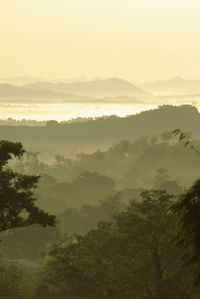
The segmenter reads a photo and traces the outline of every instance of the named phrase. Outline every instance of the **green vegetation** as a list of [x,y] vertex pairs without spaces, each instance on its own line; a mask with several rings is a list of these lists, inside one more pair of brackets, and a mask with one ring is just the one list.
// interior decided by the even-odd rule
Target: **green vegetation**
[[55,216],[48,215],[47,213],[39,209],[35,204],[36,199],[33,197],[33,193],[32,189],[35,188],[39,178],[39,176],[33,176],[25,175],[18,173],[14,171],[9,167],[5,167],[14,154],[15,157],[21,157],[24,153],[23,146],[19,143],[14,143],[6,141],[1,141],[0,144],[0,209],[0,232],[15,228],[29,226],[35,224],[39,224],[43,226],[55,226]]
[[[123,139],[104,150],[97,149],[92,153],[83,152],[71,157],[67,153],[63,154],[58,150],[51,159],[45,159],[42,152],[29,150],[25,152],[21,143],[2,140],[0,146],[0,225],[1,235],[0,252],[1,256],[0,273],[0,298],[39,299],[61,299],[65,298],[82,299],[130,299],[198,299],[200,290],[200,245],[199,241],[200,221],[200,161],[197,153],[200,148],[200,140],[189,133],[183,134],[180,128],[175,139],[167,130],[158,135],[133,139]],[[46,127],[36,129],[55,129],[62,133],[62,125],[52,122]]]
[[59,243],[51,248],[48,254],[46,267],[42,275],[43,279],[42,283],[38,286],[36,298],[40,296],[51,298],[98,298],[146,298],[151,299],[158,298],[175,299],[190,298],[191,292],[191,271],[182,267],[181,255],[183,254],[183,248],[177,248],[173,242],[174,233],[176,226],[176,218],[169,212],[169,208],[174,201],[174,197],[165,191],[159,190],[149,190],[141,193],[141,199],[138,201],[132,201],[124,212],[120,213],[114,218],[112,222],[106,222],[100,223],[97,229],[91,230],[83,236],[76,236],[72,243],[68,244]]
[[40,151],[45,160],[50,160],[55,153],[67,156],[71,158],[80,153],[91,153],[98,150],[105,150],[123,140],[134,141],[144,136],[153,137],[158,136],[163,133],[179,128],[185,132],[190,131],[194,137],[199,136],[199,131],[200,119],[198,109],[189,105],[176,106],[164,105],[156,109],[129,116],[122,118],[115,116],[108,116],[91,119],[83,119],[79,121],[63,122],[47,122],[47,126],[41,126],[40,121],[37,126],[33,121],[33,126],[27,126],[23,121],[21,125],[14,126],[9,124],[0,126],[0,138],[17,142],[22,142],[26,149],[33,151]]

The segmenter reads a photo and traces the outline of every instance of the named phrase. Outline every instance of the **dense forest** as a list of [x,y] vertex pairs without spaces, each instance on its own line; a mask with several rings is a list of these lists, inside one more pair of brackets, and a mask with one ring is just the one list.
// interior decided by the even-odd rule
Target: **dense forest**
[[111,116],[105,116],[92,119],[82,119],[78,121],[58,122],[54,120],[46,122],[46,125],[42,125],[39,121],[37,126],[34,120],[31,126],[25,125],[29,122],[17,122],[18,126],[9,125],[9,122],[3,123],[0,127],[0,138],[17,142],[22,142],[26,149],[34,152],[38,151],[46,157],[50,159],[54,153],[65,155],[71,157],[79,153],[91,153],[97,150],[106,150],[111,146],[124,140],[135,140],[141,137],[150,136],[156,137],[164,132],[179,128],[184,131],[191,132],[194,137],[199,136],[200,119],[198,111],[196,107],[189,105],[176,106],[164,105],[156,109],[142,112],[137,114],[124,117],[119,117],[115,115]]
[[0,2],[0,226],[0,299],[200,299],[200,76],[199,65],[200,41],[200,2],[195,0],[186,1],[132,0],[8,0]]
[[[200,247],[199,243],[200,191],[200,141],[198,132],[199,114],[196,108],[189,106],[176,107],[164,106],[159,109],[124,118],[110,117],[64,124],[51,121],[45,126],[0,126],[0,133],[0,191],[1,203],[0,225],[1,235],[0,252],[1,256],[0,277],[0,298],[35,299],[92,298],[96,299],[111,298],[122,299],[126,298],[151,299],[198,299],[200,290]],[[78,153],[69,154],[69,150],[75,140],[79,140],[80,145]],[[44,143],[49,151],[34,151],[40,144]],[[177,128],[181,129],[176,136],[171,131]],[[65,135],[62,148],[60,143]],[[52,148],[57,149],[52,156]],[[28,151],[23,143],[28,144]]]

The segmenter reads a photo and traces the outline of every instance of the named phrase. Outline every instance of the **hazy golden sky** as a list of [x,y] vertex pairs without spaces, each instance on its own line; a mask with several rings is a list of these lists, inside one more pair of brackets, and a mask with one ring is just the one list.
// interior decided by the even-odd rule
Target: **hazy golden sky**
[[200,0],[187,0],[0,0],[0,77],[19,76],[35,76],[47,78],[54,78],[88,76],[117,76],[132,80],[142,80],[165,79],[176,75],[180,75],[190,78],[200,78]]

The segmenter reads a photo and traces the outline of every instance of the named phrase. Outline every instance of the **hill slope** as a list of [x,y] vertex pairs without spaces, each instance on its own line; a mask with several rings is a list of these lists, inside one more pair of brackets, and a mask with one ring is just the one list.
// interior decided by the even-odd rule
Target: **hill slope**
[[70,93],[79,95],[90,96],[117,96],[121,95],[136,96],[146,96],[149,94],[140,88],[129,82],[118,78],[111,78],[107,79],[97,80],[86,82],[61,83],[39,82],[23,86],[26,88],[31,89],[41,89],[50,90],[55,92]]
[[0,139],[4,139],[22,142],[26,148],[57,153],[62,153],[70,155],[74,155],[81,152],[92,152],[98,149],[105,149],[112,145],[121,141],[122,140],[134,140],[143,136],[155,136],[167,131],[179,128],[183,130],[192,132],[193,136],[200,134],[200,114],[196,108],[188,105],[178,107],[172,106],[163,106],[158,109],[148,111],[135,115],[123,118],[114,116],[108,117],[103,117],[92,120],[81,122],[66,123],[62,124],[55,122],[48,122],[46,127],[31,127],[19,126],[15,127],[11,126],[0,126]]
[[177,94],[185,94],[198,93],[200,90],[200,81],[198,80],[187,80],[183,78],[179,77],[175,77],[171,79],[166,81],[156,81],[148,83],[142,84],[141,87],[149,92],[156,94],[166,94],[170,95]]

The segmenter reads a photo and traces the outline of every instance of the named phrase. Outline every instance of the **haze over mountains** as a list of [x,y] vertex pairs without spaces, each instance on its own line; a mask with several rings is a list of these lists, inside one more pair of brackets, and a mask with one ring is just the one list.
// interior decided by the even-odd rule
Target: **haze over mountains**
[[78,95],[91,96],[97,96],[101,97],[108,96],[118,96],[122,95],[135,96],[147,96],[148,93],[128,81],[117,78],[111,78],[107,79],[98,79],[93,81],[85,82],[62,83],[39,82],[38,82],[24,86],[24,88],[33,89],[39,89],[50,90],[55,92],[70,93]]
[[200,80],[188,80],[181,77],[175,77],[165,81],[158,80],[160,81],[154,81],[149,83],[141,84],[140,87],[147,91],[156,95],[161,95],[188,94],[199,93],[200,91]]
[[43,81],[54,83],[64,83],[81,82],[85,82],[97,80],[103,80],[107,78],[97,76],[89,78],[88,78],[84,76],[73,78],[66,78],[48,79],[40,78],[36,77],[20,76],[18,77],[14,77],[0,78],[0,84],[9,84],[19,86],[30,84],[37,82],[45,82]]
[[47,80],[42,79],[33,77],[24,77],[2,78],[0,80],[0,85],[3,84],[19,86],[25,89],[36,90],[47,90],[52,92],[68,94],[72,94],[81,96],[102,97],[107,96],[105,97],[128,96],[138,96],[136,97],[155,95],[171,95],[192,94],[200,92],[200,80],[189,80],[178,76],[172,78],[168,80],[159,80],[150,82],[140,83],[132,83],[126,80],[121,79],[116,77],[110,78],[106,78],[96,77],[89,79],[85,77],[76,78]]
[[85,152],[90,153],[99,149],[106,149],[110,146],[123,140],[134,140],[146,136],[152,137],[174,129],[179,128],[184,131],[188,131],[192,133],[193,137],[199,136],[200,128],[200,114],[196,108],[189,105],[185,105],[177,107],[175,106],[166,105],[153,110],[140,113],[136,115],[132,115],[122,118],[115,116],[109,116],[68,123],[59,123],[55,121],[47,122],[47,125],[42,127],[36,126],[31,127],[27,126],[0,126],[0,139],[6,139],[23,142],[28,149],[33,149],[44,153],[49,152],[55,153],[55,149],[60,154],[66,153],[71,156],[84,151]]
[[86,78],[80,78],[80,81],[68,81],[62,78],[62,82],[56,82],[56,80],[48,81],[41,81],[37,78],[20,77],[16,78],[0,79],[0,82],[8,82],[6,83],[0,83],[0,119],[34,120],[43,121],[53,119],[60,121],[65,121],[76,118],[99,117],[106,115],[113,115],[124,116],[137,113],[146,110],[154,108],[164,104],[176,105],[189,104],[199,107],[200,103],[200,81],[196,80],[187,80],[180,77],[176,77],[166,81],[157,81],[144,84],[134,83],[118,78],[94,78],[90,80]]
[[[136,98],[145,97],[151,95],[140,88],[129,82],[121,79],[115,78],[111,78],[109,79],[98,79],[90,82],[86,81],[82,82],[66,83],[57,83],[42,81],[44,82],[36,82],[20,86],[15,84],[11,85],[12,84],[4,83],[0,84],[0,100],[17,101],[21,100],[22,101],[44,101],[49,102],[53,101],[62,102],[62,101],[67,102],[105,102],[132,102],[137,103]],[[16,78],[13,83],[18,82]],[[22,82],[27,80],[22,78]],[[10,78],[9,82],[13,81]]]
[[9,84],[13,85],[20,86],[33,83],[36,82],[41,81],[41,79],[40,78],[32,77],[20,76],[22,77],[12,77],[4,78],[0,78],[0,84]]
[[80,96],[76,96],[71,94],[66,94],[59,92],[55,92],[50,90],[44,89],[31,89],[25,88],[21,86],[16,86],[9,84],[0,84],[0,101],[5,100],[6,102],[19,101],[25,102],[30,101],[39,102],[43,101],[47,102],[51,102],[55,100],[59,102],[66,101],[81,101],[79,102],[86,101],[95,101],[95,99],[93,98]]

